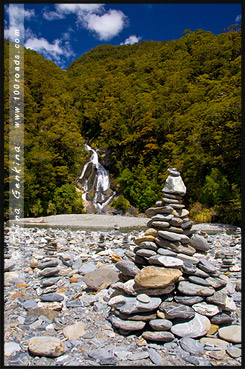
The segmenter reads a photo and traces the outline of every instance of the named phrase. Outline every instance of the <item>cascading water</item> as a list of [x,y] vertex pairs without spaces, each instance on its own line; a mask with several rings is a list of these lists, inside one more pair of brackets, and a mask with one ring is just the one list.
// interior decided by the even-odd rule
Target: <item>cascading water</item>
[[86,144],[85,147],[86,150],[91,152],[91,156],[88,162],[84,166],[81,174],[78,181],[82,184],[82,188],[84,192],[82,198],[87,201],[92,201],[95,208],[98,212],[102,212],[103,208],[110,203],[116,192],[111,193],[110,186],[109,173],[99,162],[98,158],[98,154],[90,146]]

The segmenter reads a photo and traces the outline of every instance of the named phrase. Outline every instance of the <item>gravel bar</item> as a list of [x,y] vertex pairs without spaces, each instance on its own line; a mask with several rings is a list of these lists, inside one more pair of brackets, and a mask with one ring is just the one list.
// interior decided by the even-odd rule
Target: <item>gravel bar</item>
[[[47,227],[65,227],[84,228],[110,230],[116,225],[121,228],[135,228],[133,227],[142,228],[146,228],[149,218],[145,217],[134,217],[117,215],[99,214],[62,214],[60,215],[48,216],[44,217],[32,218],[23,218],[18,221],[18,225],[27,225],[25,226],[33,225],[37,226],[39,225]],[[235,231],[241,228],[231,225],[227,224],[213,223],[202,223],[200,224],[194,224],[192,228],[196,231],[214,232],[231,231]]]

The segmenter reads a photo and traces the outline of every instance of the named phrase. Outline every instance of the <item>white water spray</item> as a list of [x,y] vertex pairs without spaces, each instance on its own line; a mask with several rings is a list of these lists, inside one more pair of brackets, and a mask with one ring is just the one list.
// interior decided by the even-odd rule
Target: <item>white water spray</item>
[[92,201],[96,209],[101,212],[106,205],[108,205],[116,193],[115,191],[111,196],[108,197],[108,193],[110,189],[109,172],[100,164],[98,159],[98,155],[95,150],[93,150],[90,146],[86,144],[85,149],[90,152],[91,152],[91,156],[88,162],[84,166],[81,174],[79,178],[79,182],[83,183],[82,187],[84,191],[82,197],[84,200],[88,200],[88,191],[92,190],[94,192],[94,196]]

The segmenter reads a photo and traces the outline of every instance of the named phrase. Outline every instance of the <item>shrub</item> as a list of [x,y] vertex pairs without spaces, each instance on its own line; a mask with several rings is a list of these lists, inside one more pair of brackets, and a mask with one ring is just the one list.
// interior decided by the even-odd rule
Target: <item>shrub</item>
[[119,196],[119,197],[111,202],[111,206],[118,210],[121,210],[126,211],[130,206],[130,202],[122,195]]

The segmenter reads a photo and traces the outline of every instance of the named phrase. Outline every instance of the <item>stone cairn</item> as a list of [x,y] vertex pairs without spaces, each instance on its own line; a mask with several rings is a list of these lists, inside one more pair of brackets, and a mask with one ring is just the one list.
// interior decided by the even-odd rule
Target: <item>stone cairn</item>
[[129,250],[126,253],[128,259],[117,261],[116,266],[121,273],[121,281],[111,285],[115,290],[107,304],[111,307],[109,319],[113,326],[118,329],[120,334],[126,335],[132,332],[142,334],[143,339],[152,341],[167,342],[182,337],[196,338],[214,334],[219,329],[219,325],[232,324],[231,312],[237,309],[226,287],[227,281],[219,277],[217,269],[208,259],[208,251],[210,247],[206,239],[192,230],[192,223],[187,216],[189,212],[181,202],[186,192],[186,188],[180,175],[176,168],[168,168],[169,174],[163,189],[163,199],[147,210],[146,215],[151,219],[147,224],[148,228],[143,237],[133,240],[136,245],[133,251]]

